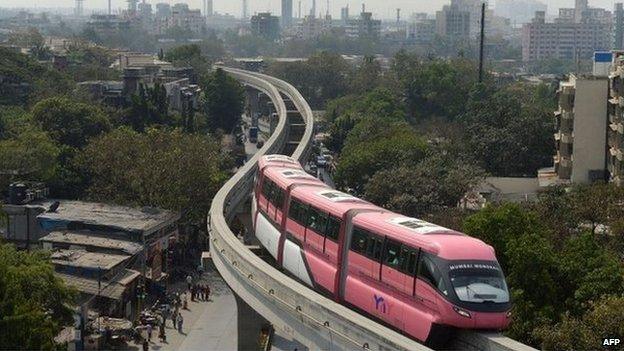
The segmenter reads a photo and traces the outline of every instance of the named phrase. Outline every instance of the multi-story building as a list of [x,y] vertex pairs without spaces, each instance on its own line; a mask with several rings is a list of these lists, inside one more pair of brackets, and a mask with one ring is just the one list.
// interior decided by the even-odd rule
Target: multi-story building
[[372,19],[372,13],[363,11],[361,13],[359,18],[349,18],[344,25],[345,33],[347,37],[356,38],[379,38],[381,31],[381,21]]
[[206,22],[199,9],[193,10],[189,9],[188,5],[183,3],[177,3],[171,7],[171,15],[168,20],[168,27],[178,27],[189,30],[194,33],[198,34],[202,32],[205,28]]
[[[558,94],[559,100],[558,104],[559,108],[555,113],[555,144],[554,169],[548,169],[540,170],[539,177],[543,184],[562,183],[589,183],[606,179],[606,135],[607,115],[608,81],[606,77],[570,75],[569,79],[560,83]],[[551,175],[552,179],[546,180]]]
[[279,38],[280,32],[279,17],[271,15],[271,12],[263,12],[252,16],[251,21],[251,30],[255,35],[263,37],[268,39],[275,40]]
[[550,58],[555,58],[567,60],[588,59],[596,50],[609,50],[612,46],[612,19],[609,11],[587,7],[587,1],[577,0],[576,8],[572,9],[560,9],[558,18],[552,23],[545,21],[545,11],[537,11],[531,23],[525,24],[523,28],[522,39],[522,49],[523,61],[527,62]]
[[322,34],[329,32],[332,28],[331,23],[321,18],[317,18],[313,16],[305,16],[297,25],[295,32],[296,37],[303,39],[308,39],[315,38]]
[[499,16],[510,19],[513,24],[521,24],[530,22],[536,11],[542,11],[546,12],[548,6],[542,2],[535,0],[496,0],[494,13]]
[[470,12],[462,9],[453,1],[450,5],[444,6],[442,10],[436,13],[436,31],[438,35],[455,40],[460,40],[468,38],[470,35]]
[[127,33],[131,29],[132,25],[130,20],[124,19],[116,15],[92,15],[90,19],[86,25],[87,28],[94,31],[98,36],[102,36],[113,35],[121,33]]
[[417,13],[412,16],[407,26],[406,37],[407,40],[419,44],[426,44],[431,42],[435,36],[436,32],[436,23],[435,19],[430,19],[426,13]]
[[624,52],[616,52],[614,56],[612,70],[609,76],[609,85],[610,89],[608,105],[608,110],[609,128],[607,129],[608,135],[608,144],[609,153],[607,154],[608,160],[608,170],[610,174],[610,180],[620,186],[624,183]]
[[282,26],[285,27],[289,27],[292,25],[293,17],[293,1],[291,0],[282,0],[281,5],[281,14]]
[[624,5],[621,3],[616,3],[614,13],[614,44],[613,48],[616,50],[620,50],[624,49]]

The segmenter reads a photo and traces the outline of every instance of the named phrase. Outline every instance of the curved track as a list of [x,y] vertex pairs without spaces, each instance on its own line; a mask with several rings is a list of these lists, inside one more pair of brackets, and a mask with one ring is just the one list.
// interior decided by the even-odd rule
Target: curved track
[[[211,240],[211,255],[217,269],[232,290],[250,306],[274,325],[275,329],[296,339],[311,349],[338,350],[368,349],[375,350],[431,350],[426,347],[327,298],[300,284],[257,256],[241,243],[230,229],[228,223],[234,216],[238,207],[246,202],[250,196],[259,157],[266,154],[279,154],[296,146],[290,156],[300,161],[305,161],[310,150],[314,124],[312,112],[308,104],[297,90],[289,84],[276,78],[257,73],[231,68],[221,67],[241,83],[263,92],[272,100],[279,119],[276,129],[264,146],[224,185],[214,197],[208,217],[208,228]],[[489,336],[477,333],[466,333],[456,345],[462,349],[501,350],[532,350],[524,345],[496,335]],[[293,113],[288,113],[284,95],[292,101],[301,118],[291,118]],[[505,339],[506,345],[500,344],[495,338]]]

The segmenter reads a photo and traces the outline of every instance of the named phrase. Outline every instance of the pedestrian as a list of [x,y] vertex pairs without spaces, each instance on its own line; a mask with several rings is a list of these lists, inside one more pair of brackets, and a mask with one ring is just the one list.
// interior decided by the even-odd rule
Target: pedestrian
[[191,301],[195,301],[195,294],[196,292],[195,285],[191,285],[191,292],[190,290],[191,297]]
[[180,313],[178,316],[178,332],[181,333],[182,333],[183,321],[184,321],[182,316]]
[[189,292],[191,290],[192,284],[192,278],[190,274],[188,276],[187,274],[186,280]]
[[178,313],[176,309],[171,315],[170,317],[171,317],[172,324],[174,329],[176,329],[176,321],[177,315]]
[[149,351],[149,344],[147,340],[143,340],[142,346],[143,350],[144,351]]
[[148,323],[146,328],[148,337],[148,341],[152,342],[151,341],[152,333],[152,328],[153,328],[151,324]]
[[204,285],[199,285],[199,287],[198,287],[202,302],[206,300],[205,295],[205,289]]
[[205,290],[206,288],[206,297],[207,301],[210,301],[210,295],[211,291],[209,285],[206,285]]
[[166,341],[166,337],[165,324],[164,322],[160,325],[159,332],[159,337],[162,341],[164,344]]
[[183,309],[188,310],[188,302],[186,294],[183,294]]

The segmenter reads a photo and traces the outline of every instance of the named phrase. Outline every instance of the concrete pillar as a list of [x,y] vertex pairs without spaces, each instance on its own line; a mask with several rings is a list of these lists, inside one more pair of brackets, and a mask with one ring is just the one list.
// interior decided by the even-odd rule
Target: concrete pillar
[[235,296],[237,307],[238,342],[238,351],[246,351],[261,350],[259,342],[262,328],[270,323],[265,319],[245,302],[245,301],[236,294],[234,294]]

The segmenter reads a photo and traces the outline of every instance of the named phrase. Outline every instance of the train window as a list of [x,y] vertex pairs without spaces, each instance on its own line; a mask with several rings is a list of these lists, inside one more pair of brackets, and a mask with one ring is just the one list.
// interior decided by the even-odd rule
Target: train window
[[327,225],[326,233],[326,237],[334,241],[337,241],[339,236],[340,226],[341,224],[340,220],[334,217],[330,216]]
[[307,227],[313,230],[317,233],[324,235],[327,223],[328,215],[313,207],[309,207],[308,214],[308,223]]
[[272,183],[273,182],[266,178],[265,178],[263,183],[262,186],[262,190],[261,192],[263,196],[267,199],[269,199],[270,195],[270,192]]
[[360,230],[354,227],[351,245],[351,250],[364,255],[366,252],[368,236],[365,232]]
[[372,259],[378,261],[380,261],[381,257],[381,253],[383,248],[383,239],[374,235],[370,234],[369,233],[367,248],[367,256]]
[[283,204],[284,196],[284,191],[278,186],[274,183],[273,182],[269,201],[275,206],[279,208],[281,208]]
[[444,282],[440,273],[434,262],[428,257],[424,256],[419,262],[418,273],[418,277],[430,283],[434,287],[445,294],[447,294],[446,288]]
[[388,266],[393,268],[398,269],[400,265],[401,248],[401,244],[392,240],[388,240],[385,247],[384,254],[384,264]]
[[296,222],[300,224],[305,226],[306,222],[306,218],[307,206],[303,205],[299,200],[293,199],[290,206],[289,213],[289,217]]

